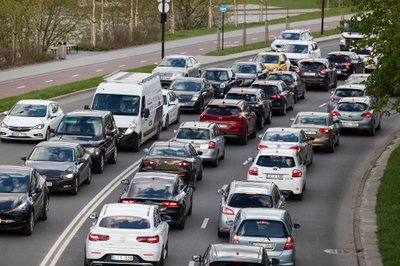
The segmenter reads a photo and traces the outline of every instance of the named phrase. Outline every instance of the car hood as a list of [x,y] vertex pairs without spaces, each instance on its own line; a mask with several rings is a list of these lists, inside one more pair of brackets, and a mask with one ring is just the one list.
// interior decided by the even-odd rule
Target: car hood
[[272,43],[272,46],[281,45],[283,46],[288,43],[294,40],[275,39]]
[[59,162],[39,161],[33,161],[27,160],[25,163],[26,166],[32,167],[36,169],[41,175],[49,176],[54,175],[59,175],[65,173],[66,170],[72,166],[76,165],[75,164],[74,162]]
[[26,200],[26,196],[25,193],[0,193],[0,212],[4,212],[12,210],[19,205],[20,205],[20,203]]
[[287,57],[289,60],[292,59],[296,59],[298,60],[308,58],[309,56],[308,54],[300,53],[285,53]]
[[248,73],[236,73],[235,76],[236,74],[236,78],[243,78],[250,79],[254,79],[258,76],[256,74]]
[[140,120],[140,117],[138,116],[130,116],[118,115],[114,115],[114,119],[117,127],[120,128],[128,128],[132,123],[132,122],[136,123],[137,126]]
[[156,67],[153,71],[153,73],[167,73],[184,72],[182,73],[186,72],[186,68],[178,67],[165,67],[160,66]]
[[59,141],[72,142],[80,144],[84,147],[97,147],[101,143],[101,139],[90,136],[70,135],[56,135],[49,140],[52,141]]
[[9,115],[5,117],[3,121],[7,126],[20,127],[33,127],[37,125],[45,122],[47,120],[43,117],[30,117],[12,116]]
[[178,98],[184,97],[191,96],[191,97],[195,95],[199,95],[201,93],[199,92],[183,91],[174,91],[174,92]]
[[363,35],[359,33],[354,32],[354,33],[347,32],[343,32],[342,35],[345,38],[364,38],[364,35]]
[[273,71],[271,70],[277,69],[279,68],[279,64],[275,63],[264,63],[264,65],[268,71]]

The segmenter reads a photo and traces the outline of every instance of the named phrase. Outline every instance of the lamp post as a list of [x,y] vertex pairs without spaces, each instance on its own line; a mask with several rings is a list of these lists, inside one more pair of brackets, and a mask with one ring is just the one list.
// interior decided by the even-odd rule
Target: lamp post
[[160,13],[160,22],[162,27],[161,32],[161,59],[165,58],[164,57],[165,45],[165,24],[167,21],[167,13],[169,10],[169,4],[170,0],[158,0],[159,6],[158,4],[158,9]]
[[325,0],[322,0],[321,16],[321,35],[325,34],[324,33],[324,14],[325,4]]

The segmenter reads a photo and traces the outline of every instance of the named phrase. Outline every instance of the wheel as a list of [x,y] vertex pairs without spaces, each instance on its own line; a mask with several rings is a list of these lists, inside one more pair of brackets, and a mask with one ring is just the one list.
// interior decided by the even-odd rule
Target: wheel
[[47,142],[50,138],[50,128],[47,128],[45,138],[44,138]]
[[217,151],[217,153],[216,157],[212,163],[212,164],[214,167],[218,167],[219,163],[219,158],[218,154],[219,156],[219,151]]
[[257,128],[259,130],[263,130],[265,122],[265,119],[263,114],[259,120],[258,119]]
[[202,180],[203,176],[203,169],[201,169],[200,172],[197,177],[197,180]]
[[309,165],[312,165],[313,163],[313,154],[312,152],[310,161]]
[[77,195],[79,190],[79,179],[80,178],[76,177],[74,182],[74,186],[71,191],[72,196],[73,195]]
[[336,146],[334,140],[332,140],[332,142],[330,146],[328,147],[327,151],[330,153],[334,153],[335,152],[335,148]]
[[185,217],[186,218],[184,215],[182,219],[177,225],[176,223],[175,228],[180,229],[178,230],[183,230],[185,226],[185,219],[186,221]]
[[114,151],[110,157],[109,157],[107,162],[111,164],[113,164],[117,163],[118,154],[117,147],[116,148],[115,146]]
[[299,201],[302,201],[303,199],[303,192],[300,194],[295,194],[295,199]]
[[140,150],[141,143],[141,139],[140,136],[134,141],[133,145],[132,150],[136,152],[139,152]]
[[225,149],[224,149],[222,154],[220,158],[222,160],[226,159],[225,158]]
[[44,196],[44,201],[43,205],[44,205],[40,216],[39,219],[42,220],[47,220],[47,216],[49,208],[49,199],[47,195]]
[[337,86],[337,77],[335,77],[335,79],[333,87],[334,88],[338,87]]
[[304,87],[303,92],[301,98],[301,99],[305,99],[306,97],[306,90]]
[[88,170],[88,175],[86,179],[83,183],[84,184],[90,184],[92,179],[92,172],[90,166]]
[[102,153],[99,158],[96,159],[94,170],[97,173],[102,173],[104,170],[104,156]]
[[266,120],[266,124],[271,124],[272,120],[272,110],[270,109],[268,113],[268,116]]
[[367,135],[370,136],[374,136],[376,131],[375,127],[375,123],[373,123],[371,129],[367,131]]
[[175,124],[179,124],[180,120],[180,111],[179,109],[176,120],[174,122]]
[[285,116],[287,113],[287,104],[285,101],[283,108],[281,112],[281,114]]
[[217,233],[218,237],[222,238],[226,238],[228,234],[224,232],[221,232],[218,228]]
[[158,125],[156,134],[154,135],[152,139],[154,140],[158,140],[159,139],[162,127],[162,123],[158,123],[160,124]]
[[159,261],[155,263],[152,264],[155,266],[162,266],[164,265],[165,255],[164,250],[163,250],[160,257],[160,261]]
[[196,110],[196,113],[201,114],[204,110],[204,102],[201,102],[199,106]]
[[381,119],[376,129],[377,130],[381,130]]
[[23,230],[23,233],[28,236],[32,234],[34,229],[35,220],[34,218],[34,214],[33,210],[31,210],[28,221],[27,222]]
[[295,104],[294,99],[291,106],[289,109],[290,110],[294,110],[294,102]]
[[167,114],[165,125],[163,128],[163,130],[168,130],[169,124],[169,117]]
[[189,209],[187,213],[187,216],[190,216],[192,214],[193,204],[193,194],[191,197],[190,204],[191,204]]
[[294,95],[294,103],[297,103],[299,98],[298,99],[298,95],[296,92]]
[[240,143],[243,145],[246,145],[248,141],[248,129],[246,128],[244,132],[244,134],[241,139]]
[[339,146],[340,145],[339,138],[340,140],[340,136],[338,134],[336,144],[334,145]]
[[324,89],[326,90],[324,91],[329,91],[330,87],[330,82],[328,79],[325,83]]
[[258,127],[254,126],[252,134],[251,133],[250,138],[254,139],[255,137],[256,139],[257,133],[257,128]]

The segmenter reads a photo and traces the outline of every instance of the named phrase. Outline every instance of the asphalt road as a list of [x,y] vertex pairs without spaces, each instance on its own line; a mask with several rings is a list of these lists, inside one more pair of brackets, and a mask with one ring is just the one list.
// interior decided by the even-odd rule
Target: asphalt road
[[[302,228],[296,233],[297,265],[346,266],[357,265],[352,228],[353,220],[353,208],[358,187],[364,172],[392,135],[399,130],[399,116],[395,115],[383,120],[382,130],[377,132],[376,137],[371,137],[349,134],[341,136],[340,145],[334,154],[316,152],[313,165],[309,167],[307,179],[307,189],[302,202],[288,200],[286,207],[291,213],[293,220],[301,224]],[[226,150],[226,159],[221,162],[217,169],[206,165],[203,180],[199,183],[194,195],[193,215],[187,218],[186,227],[182,231],[171,229],[169,241],[169,256],[165,265],[170,266],[188,265],[192,255],[202,253],[210,243],[226,242],[228,240],[217,237],[217,219],[219,204],[219,196],[215,191],[230,180],[245,180],[248,167],[242,165],[246,158],[254,156],[259,139],[252,139],[246,147],[229,141]],[[106,165],[104,173],[95,175],[90,185],[82,186],[77,196],[61,194],[52,194],[48,221],[37,221],[33,235],[28,237],[12,233],[0,233],[0,265],[39,265],[62,233],[81,210],[106,187],[108,183],[139,159],[144,154],[127,151],[120,151],[117,165]],[[57,265],[69,266],[82,265],[84,256],[84,244],[91,222],[87,217],[91,213],[86,213],[79,220],[83,222],[76,232],[66,234],[71,237],[71,243],[60,238],[60,242],[65,244],[65,251],[61,252]],[[329,92],[309,91],[306,100],[300,100],[293,111],[288,112],[287,116],[274,116],[271,126],[290,126],[290,118],[300,111],[326,111],[326,107],[318,107],[329,98]],[[0,143],[0,161],[4,164],[21,164],[19,157],[28,153],[35,143]],[[91,100],[93,92],[88,92],[58,101],[65,112],[80,108]],[[124,186],[120,185],[115,190],[109,189],[110,195],[103,200],[98,200],[98,211],[104,203],[116,202]],[[324,54],[337,48],[338,40],[320,44]],[[161,140],[169,140],[172,136],[176,125],[161,134]],[[327,249],[344,249],[349,253],[332,255],[323,251]],[[180,120],[198,120],[198,114],[184,114]],[[54,259],[57,253],[52,253],[49,259]],[[204,226],[206,217],[209,222]]]

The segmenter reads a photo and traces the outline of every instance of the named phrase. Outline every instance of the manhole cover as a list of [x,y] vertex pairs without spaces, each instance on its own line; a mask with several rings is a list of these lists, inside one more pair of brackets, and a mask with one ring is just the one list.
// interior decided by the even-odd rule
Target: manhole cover
[[353,251],[344,249],[327,249],[323,251],[329,254],[346,254],[353,253]]

